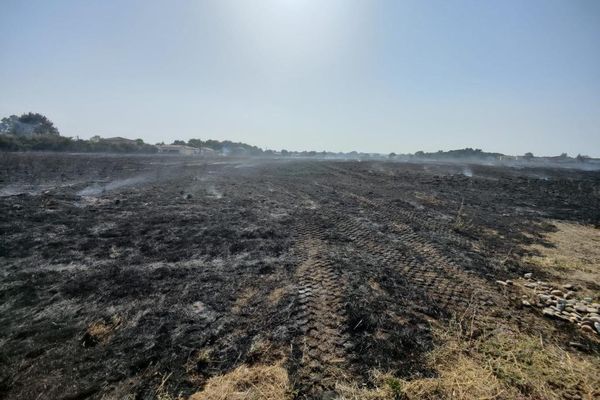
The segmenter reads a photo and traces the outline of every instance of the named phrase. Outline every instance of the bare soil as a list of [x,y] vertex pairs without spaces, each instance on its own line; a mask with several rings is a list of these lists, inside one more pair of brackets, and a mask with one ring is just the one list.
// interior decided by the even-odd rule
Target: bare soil
[[[521,307],[519,293],[495,282],[533,272],[541,279],[552,275],[522,258],[535,255],[535,246],[550,246],[545,235],[557,229],[549,220],[600,226],[600,172],[549,169],[359,161],[223,159],[213,160],[173,157],[45,154],[0,154],[0,397],[10,399],[146,399],[193,395],[212,379],[242,366],[283,365],[291,382],[289,396],[299,398],[334,398],[339,381],[370,387],[375,369],[409,381],[437,375],[425,359],[434,347],[432,324],[442,325],[469,310],[478,336],[494,328],[495,320],[597,360],[600,350],[597,338],[562,321],[547,321],[539,310]],[[598,283],[587,282],[586,291],[600,293]]]

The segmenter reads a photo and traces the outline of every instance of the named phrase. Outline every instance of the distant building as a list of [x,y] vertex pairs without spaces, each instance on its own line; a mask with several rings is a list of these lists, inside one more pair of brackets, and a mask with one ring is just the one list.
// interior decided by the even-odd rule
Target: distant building
[[121,137],[113,137],[111,138],[100,138],[96,140],[99,142],[103,142],[117,145],[118,144],[126,144],[135,145],[138,143],[134,140]]
[[158,153],[165,154],[193,155],[201,154],[201,149],[184,145],[157,145]]

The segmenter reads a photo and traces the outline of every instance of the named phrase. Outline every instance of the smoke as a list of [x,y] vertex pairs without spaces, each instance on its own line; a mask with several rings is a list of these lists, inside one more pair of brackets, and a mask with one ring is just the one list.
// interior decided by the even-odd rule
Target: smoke
[[207,194],[211,197],[215,198],[216,199],[220,199],[223,197],[223,193],[217,190],[215,186],[211,184],[206,189]]
[[131,186],[149,181],[149,178],[146,176],[138,176],[110,182],[104,186],[96,183],[85,188],[78,192],[77,195],[82,196],[97,196],[101,195],[106,192],[118,189],[124,187]]
[[12,184],[4,187],[0,189],[0,197],[4,197],[17,196],[22,194],[26,194],[35,195],[40,193],[40,189],[34,187],[30,185],[18,185]]

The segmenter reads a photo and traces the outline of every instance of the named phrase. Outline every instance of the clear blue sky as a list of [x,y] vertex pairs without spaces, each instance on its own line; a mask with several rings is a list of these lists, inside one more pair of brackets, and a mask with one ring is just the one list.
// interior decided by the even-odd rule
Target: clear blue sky
[[392,152],[408,152],[473,147],[513,154],[557,154],[563,151],[600,156],[600,0],[441,1],[313,0],[116,1],[2,0],[0,15],[0,116],[33,111],[47,115],[65,135],[86,138],[94,135],[140,137],[152,143],[197,137],[242,141],[273,149]]

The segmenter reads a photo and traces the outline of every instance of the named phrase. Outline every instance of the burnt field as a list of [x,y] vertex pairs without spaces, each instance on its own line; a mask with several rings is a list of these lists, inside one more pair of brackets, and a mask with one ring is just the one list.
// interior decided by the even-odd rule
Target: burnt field
[[[336,398],[353,387],[373,393],[378,386],[376,370],[394,377],[385,381],[398,399],[413,380],[435,380],[442,375],[429,358],[440,344],[439,334],[458,324],[469,331],[469,341],[488,337],[502,326],[505,332],[518,332],[598,367],[600,349],[597,334],[580,323],[544,313],[541,307],[523,305],[523,275],[557,286],[568,284],[585,298],[592,323],[600,289],[600,282],[568,274],[554,274],[526,258],[536,254],[535,246],[552,247],[546,236],[557,231],[556,221],[597,230],[600,220],[600,172],[555,169],[423,164],[370,161],[240,160],[137,156],[96,156],[45,154],[0,154],[0,399],[94,399],[203,397],[202,390],[216,377],[225,376],[240,367],[279,366],[287,376],[286,396],[297,398]],[[555,382],[556,392],[570,399],[600,394],[583,381]],[[522,399],[536,393],[525,378],[513,386]]]

